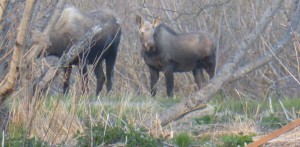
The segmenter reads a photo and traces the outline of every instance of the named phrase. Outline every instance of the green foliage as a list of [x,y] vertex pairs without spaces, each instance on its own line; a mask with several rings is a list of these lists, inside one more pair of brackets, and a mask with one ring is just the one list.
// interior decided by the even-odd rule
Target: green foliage
[[259,125],[267,129],[275,129],[280,128],[284,125],[288,123],[284,121],[279,117],[275,116],[274,114],[269,115],[271,116],[263,117],[262,119],[259,124],[261,124]]
[[1,131],[0,137],[2,142],[2,138],[5,138],[4,139],[4,146],[11,147],[17,147],[21,146],[32,147],[41,147],[48,146],[46,142],[44,142],[40,139],[36,137],[29,138],[28,139],[26,130],[22,125],[18,125],[10,124],[8,132],[6,133],[4,137],[1,135],[3,135]]
[[223,144],[221,146],[225,147],[229,147],[244,146],[244,143],[250,144],[249,143],[253,142],[252,137],[254,135],[226,135],[222,137]]
[[[251,119],[256,115],[263,112],[268,111],[269,111],[269,102],[266,100],[256,100],[248,98],[243,98],[239,99],[233,98],[225,98],[218,95],[218,96],[213,99],[212,103],[218,106],[218,111],[216,112],[224,112],[228,111],[234,113],[240,114],[244,116]],[[284,106],[288,111],[292,111],[293,109],[297,111],[300,110],[300,99],[298,98],[290,98],[288,97],[281,100]],[[274,109],[277,116],[284,117],[284,115],[282,112],[282,107],[279,102],[276,98],[272,98],[274,99],[272,103],[273,109]]]
[[[224,98],[222,99],[218,97],[219,98],[215,98],[212,102],[217,105],[220,106],[218,110],[220,112],[224,112],[227,110],[228,110],[235,113],[241,114],[247,116],[253,116],[257,112],[257,108],[262,105],[265,106],[267,103],[263,101],[264,102],[253,100],[254,99],[245,98],[237,100],[238,99],[226,99]],[[266,107],[262,107],[264,108]]]
[[195,120],[197,124],[201,125],[205,124],[209,124],[213,123],[213,116],[209,115],[204,115],[206,116],[194,118],[194,120]]
[[113,127],[109,126],[104,126],[100,124],[98,124],[98,125],[88,129],[87,128],[84,134],[80,134],[79,131],[75,137],[78,142],[77,141],[77,146],[91,146],[93,143],[93,146],[98,146],[107,144],[120,143],[126,143],[126,146],[144,146],[151,147],[162,146],[162,145],[161,141],[152,137],[151,137],[144,132],[142,131],[137,131],[132,127],[130,127],[126,130],[118,126]]
[[[281,100],[283,101],[282,102],[285,108],[289,111],[291,111],[293,107],[296,110],[300,110],[300,99],[298,98],[285,98]],[[277,111],[283,112],[282,111],[282,107],[278,101],[274,101],[276,102],[272,105],[275,105],[273,106],[276,112]]]
[[188,147],[193,141],[192,137],[187,133],[182,133],[178,134],[175,138],[175,143],[180,147]]

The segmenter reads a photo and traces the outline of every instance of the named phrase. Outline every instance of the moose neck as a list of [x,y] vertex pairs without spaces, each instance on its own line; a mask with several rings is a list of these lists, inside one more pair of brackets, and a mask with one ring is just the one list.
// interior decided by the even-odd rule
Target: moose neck
[[166,25],[162,24],[161,24],[155,28],[154,32],[154,36],[155,46],[156,50],[157,50],[162,53],[168,53],[172,47],[173,48],[177,44],[177,40],[178,34],[176,32]]
[[176,32],[168,26],[164,24],[161,24],[155,28],[155,33],[167,33],[167,34],[176,36],[177,34],[177,32]]
[[154,38],[156,43],[164,41],[163,42],[165,43],[174,41],[175,38],[176,40],[176,38],[178,34],[179,33],[177,33],[169,27],[168,26],[164,24],[161,24],[155,28],[154,33]]

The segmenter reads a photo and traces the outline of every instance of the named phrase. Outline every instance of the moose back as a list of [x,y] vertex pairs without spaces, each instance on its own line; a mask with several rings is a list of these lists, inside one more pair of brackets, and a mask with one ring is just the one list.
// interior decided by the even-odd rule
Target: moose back
[[80,72],[83,77],[83,84],[82,86],[84,91],[87,87],[87,64],[95,64],[94,72],[97,80],[96,95],[98,95],[102,89],[103,85],[105,81],[105,76],[102,67],[102,63],[105,59],[106,65],[106,81],[107,93],[111,90],[112,86],[114,71],[114,67],[121,35],[120,25],[117,20],[114,14],[110,11],[96,10],[86,14],[77,9],[73,7],[65,7],[58,21],[54,27],[54,31],[50,33],[50,40],[52,45],[43,52],[47,55],[53,55],[59,57],[61,57],[63,53],[68,51],[68,49],[80,39],[89,30],[96,25],[100,25],[102,27],[102,31],[94,36],[93,41],[87,50],[86,49],[71,63],[69,67],[64,68],[64,72],[63,91],[67,92],[69,85],[70,76],[71,72],[71,65],[75,65],[82,64],[82,71]]

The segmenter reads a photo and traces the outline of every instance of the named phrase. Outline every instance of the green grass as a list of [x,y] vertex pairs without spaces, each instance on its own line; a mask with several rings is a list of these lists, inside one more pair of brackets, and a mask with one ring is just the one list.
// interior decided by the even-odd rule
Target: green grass
[[[4,142],[4,146],[13,147],[25,146],[28,147],[34,147],[36,146],[41,147],[48,146],[48,143],[47,143],[43,141],[39,138],[35,137],[28,137],[26,128],[21,124],[13,124],[13,123],[9,125],[9,129],[8,130],[4,136],[5,137],[1,136],[3,135],[1,131],[0,137],[2,142],[3,141]],[[4,140],[2,140],[3,137]]]
[[[296,111],[299,111],[300,109],[300,98],[286,98],[281,100],[284,106],[287,110],[291,111],[293,107]],[[279,102],[280,101],[275,100],[274,106],[274,110],[277,111],[282,111],[282,108]]]
[[210,115],[206,115],[202,117],[198,117],[194,118],[194,119],[198,125],[209,124],[213,123],[214,119],[214,116]]
[[166,109],[179,103],[184,99],[181,97],[175,97],[173,98],[157,98],[157,100],[160,105],[161,106],[165,109]]
[[[247,98],[237,99],[233,99],[218,97],[214,98],[211,103],[218,107],[217,112],[222,112],[229,111],[238,114],[243,115],[245,118],[254,119],[254,116],[261,113],[266,111],[270,111],[270,108],[269,101],[265,100],[260,101]],[[298,98],[286,98],[281,101],[286,109],[291,112],[292,112],[293,107],[296,111],[300,111],[300,99]],[[284,117],[283,110],[283,109],[278,100],[278,99],[273,98],[272,101],[272,106],[276,114],[280,115],[280,117]]]
[[256,113],[256,111],[259,106],[266,105],[267,103],[245,98],[243,99],[238,99],[240,100],[234,99],[216,98],[212,100],[212,103],[220,107],[218,109],[219,112],[223,112],[227,110],[229,110],[236,113],[241,114],[253,115],[252,116]]
[[239,146],[243,147],[246,142],[248,144],[254,141],[252,139],[253,135],[224,135],[222,138],[223,143],[219,146],[226,147],[234,147]]
[[201,136],[201,137],[197,139],[198,144],[202,145],[200,146],[211,145],[212,143],[212,137],[209,135],[203,135],[205,136]]
[[288,122],[286,121],[282,118],[278,117],[273,114],[269,115],[271,116],[267,116],[263,117],[259,123],[260,126],[266,129],[278,129],[282,127],[282,126],[287,124]]
[[94,126],[91,128],[86,129],[84,133],[82,134],[78,132],[78,133],[75,137],[77,140],[77,146],[101,146],[109,144],[120,143],[124,144],[129,147],[134,146],[142,146],[153,147],[162,146],[162,144],[161,140],[152,137],[142,130],[135,130],[135,128],[130,126],[126,127],[120,127],[123,125],[111,126],[106,126],[102,124],[97,124],[99,125]]
[[[235,98],[225,98],[221,95],[217,95],[211,102],[212,104],[217,106],[218,112],[223,112],[227,110],[250,117],[258,113],[265,111],[269,111],[269,100],[255,100],[248,98],[243,98],[239,99]],[[120,104],[125,102],[132,103],[149,103],[156,104],[160,106],[162,110],[166,109],[179,103],[184,99],[181,97],[168,98],[162,97],[148,97],[132,95],[132,96],[123,97],[119,95],[107,96],[100,96],[100,101],[92,95],[88,96],[77,98],[77,101],[79,101],[79,107],[84,106],[82,103],[84,100],[95,101],[99,102],[103,101],[107,102],[108,101],[113,103]],[[72,103],[72,97],[68,95],[57,95],[55,96],[50,96],[45,98],[44,103],[48,108],[54,108],[58,100],[62,102],[65,106],[71,107]],[[300,98],[285,98],[281,100],[286,109],[290,111],[294,108],[297,112],[300,110]],[[278,112],[282,112],[282,108],[279,102],[275,97],[272,102],[274,110]],[[115,108],[108,107],[104,106],[106,110],[110,111],[114,111]],[[92,108],[92,111],[97,111],[97,108]]]
[[256,135],[254,134],[250,134],[246,135],[242,134],[226,134],[217,136],[206,135],[202,136],[198,138],[197,137],[197,142],[196,144],[202,147],[238,147],[238,146],[243,147],[245,143],[249,144],[249,143],[253,142],[252,137]]
[[[147,117],[147,114],[152,114],[164,110],[181,102],[184,98],[180,97],[171,98],[159,97],[148,97],[138,96],[133,94],[133,95],[122,96],[118,95],[106,96],[101,96],[98,98],[91,96],[85,96],[74,99],[74,97],[69,95],[64,95],[46,96],[42,102],[41,100],[41,110],[39,116],[48,115],[52,116],[53,111],[56,113],[61,111],[66,114],[69,111],[75,109],[76,116],[79,120],[78,124],[85,128],[87,128],[84,133],[78,133],[76,137],[80,141],[82,146],[88,145],[89,139],[93,138],[95,142],[93,143],[100,145],[103,143],[107,144],[114,143],[118,141],[136,146],[138,144],[142,144],[152,146],[156,146],[159,141],[153,141],[149,135],[148,137],[145,131],[138,130],[128,127],[138,121],[142,121],[142,119]],[[217,96],[210,103],[215,106],[214,114],[194,118],[194,122],[199,125],[216,124],[220,124],[235,121],[236,117],[239,121],[250,120],[251,122],[255,121],[264,128],[275,129],[287,123],[286,119],[281,106],[278,100],[273,97],[272,102],[275,114],[265,113],[270,111],[269,105],[269,101],[260,101],[248,98],[235,99],[233,98],[225,98],[221,96]],[[5,137],[5,145],[12,146],[16,145],[17,146],[26,143],[33,144],[37,144],[42,146],[48,144],[35,137],[29,139],[23,131],[16,126],[11,126],[15,129],[20,131],[10,131]],[[238,136],[229,136],[222,138],[218,138],[218,144],[239,144],[249,138],[239,134]],[[300,109],[300,99],[296,98],[286,98],[282,100],[283,104],[288,111],[292,112],[293,108],[297,113]],[[179,146],[185,146],[192,143],[196,143],[193,137],[186,134],[182,134],[175,137],[174,142]],[[212,139],[208,137],[199,138],[197,142],[203,145],[216,145]],[[13,107],[17,107],[21,105],[21,101],[17,99]],[[107,120],[110,126],[104,130],[103,125]],[[127,142],[123,139],[122,136],[127,137]],[[223,115],[224,112],[229,112],[228,115]],[[139,138],[137,140],[132,138]],[[131,137],[131,141],[128,140]]]
[[179,133],[179,134],[175,136],[174,140],[175,144],[176,144],[180,147],[187,147],[191,145],[193,141],[193,138],[188,133],[182,132],[184,133]]

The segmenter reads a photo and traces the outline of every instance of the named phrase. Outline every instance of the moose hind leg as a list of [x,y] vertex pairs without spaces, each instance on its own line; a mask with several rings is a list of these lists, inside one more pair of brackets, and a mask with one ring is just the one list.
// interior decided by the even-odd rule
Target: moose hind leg
[[205,70],[208,74],[210,78],[211,79],[212,79],[215,73],[215,66],[212,64],[204,68]]
[[153,98],[156,94],[157,90],[157,84],[159,77],[159,71],[155,70],[151,68],[149,68],[150,74],[150,87],[151,95]]
[[63,77],[63,93],[66,94],[69,90],[69,83],[72,69],[71,65],[70,67],[67,67],[63,69],[64,74]]
[[197,85],[198,89],[201,89],[202,85],[200,84],[205,81],[205,79],[203,73],[203,69],[201,68],[197,68],[199,69],[195,69],[192,71],[193,73],[194,78]]
[[111,55],[107,58],[106,58],[105,62],[106,60],[106,79],[107,77],[106,83],[107,93],[109,93],[111,91],[113,83],[114,75],[114,69],[116,58],[116,54],[112,54],[114,55]]
[[213,55],[203,61],[203,65],[205,66],[203,66],[205,70],[208,74],[210,77],[210,79],[212,79],[215,73],[216,59],[215,55]]
[[94,71],[96,76],[97,82],[96,91],[96,95],[98,96],[102,89],[103,85],[105,81],[105,78],[102,66],[102,62],[99,62],[96,66],[95,70]]
[[166,85],[167,93],[168,97],[173,97],[173,93],[174,79],[173,69],[172,66],[169,66],[165,69],[164,74],[166,81]]
[[81,77],[80,75],[81,79],[82,87],[83,94],[84,92],[85,94],[89,92],[88,85],[88,75],[87,66],[85,65],[82,67],[82,71],[80,73]]

